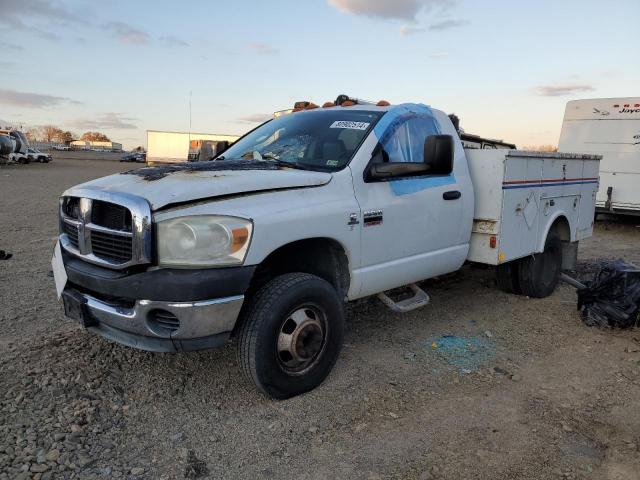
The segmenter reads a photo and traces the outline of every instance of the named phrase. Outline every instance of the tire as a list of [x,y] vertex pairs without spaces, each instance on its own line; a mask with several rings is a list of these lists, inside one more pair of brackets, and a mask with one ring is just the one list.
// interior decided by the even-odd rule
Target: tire
[[498,288],[506,293],[518,295],[522,293],[520,286],[519,276],[520,266],[520,260],[515,260],[496,266],[496,281]]
[[548,235],[545,244],[544,251],[521,260],[519,275],[519,283],[522,293],[530,297],[539,298],[543,298],[552,294],[558,283],[561,272],[562,262],[562,245],[561,240],[556,232],[551,231]]
[[304,273],[290,273],[275,278],[262,287],[250,300],[242,315],[237,348],[238,361],[247,379],[268,396],[277,399],[286,399],[311,390],[321,384],[331,371],[339,355],[344,331],[344,318],[342,302],[333,286],[319,277]]

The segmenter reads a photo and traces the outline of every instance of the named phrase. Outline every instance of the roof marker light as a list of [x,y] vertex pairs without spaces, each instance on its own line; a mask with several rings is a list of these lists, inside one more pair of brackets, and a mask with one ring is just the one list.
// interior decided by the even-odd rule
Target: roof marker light
[[384,100],[379,100],[376,105],[379,106],[383,107],[386,106],[390,106],[390,103],[388,101]]
[[322,108],[328,108],[336,106],[334,102],[327,101],[329,102],[325,102],[322,106]]

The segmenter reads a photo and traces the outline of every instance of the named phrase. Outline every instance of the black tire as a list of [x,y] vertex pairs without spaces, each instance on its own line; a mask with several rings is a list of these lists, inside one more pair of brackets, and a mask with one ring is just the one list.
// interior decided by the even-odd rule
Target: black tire
[[548,235],[545,244],[544,251],[521,260],[519,275],[519,283],[522,293],[530,297],[539,298],[543,298],[552,294],[556,287],[560,277],[562,265],[562,243],[560,238],[557,233],[552,231]]
[[496,282],[499,289],[507,293],[520,295],[522,293],[519,280],[520,260],[515,260],[496,266]]
[[[262,287],[250,300],[242,315],[237,347],[238,361],[247,379],[268,396],[277,399],[286,399],[311,390],[320,385],[332,370],[341,349],[344,330],[344,318],[342,301],[332,285],[319,277],[304,273],[290,273],[275,278]],[[283,338],[298,339],[290,343],[297,358],[288,350],[281,347]],[[299,323],[293,320],[294,315],[300,316],[300,312],[309,318]],[[296,329],[289,334],[292,321]],[[304,358],[299,366],[294,368],[300,358]]]

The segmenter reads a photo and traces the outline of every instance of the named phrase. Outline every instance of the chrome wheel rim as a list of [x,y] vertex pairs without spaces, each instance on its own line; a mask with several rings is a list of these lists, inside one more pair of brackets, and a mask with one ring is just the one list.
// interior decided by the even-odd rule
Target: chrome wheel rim
[[304,305],[294,309],[284,320],[280,327],[276,341],[276,354],[280,367],[289,374],[303,374],[315,365],[321,356],[326,344],[327,321],[325,312],[316,305]]

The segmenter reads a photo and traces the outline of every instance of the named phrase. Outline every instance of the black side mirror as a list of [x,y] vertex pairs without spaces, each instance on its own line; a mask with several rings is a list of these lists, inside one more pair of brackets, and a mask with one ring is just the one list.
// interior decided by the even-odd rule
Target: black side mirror
[[430,172],[429,166],[424,163],[380,163],[371,165],[367,175],[365,177],[365,181],[386,180],[399,177],[403,177],[420,175],[424,175]]
[[451,173],[453,169],[454,155],[454,145],[452,136],[448,135],[431,135],[425,140],[424,147],[424,163],[428,165],[430,174],[439,175],[447,175]]

